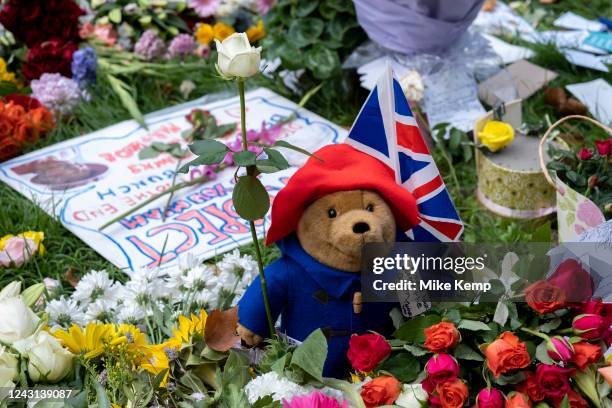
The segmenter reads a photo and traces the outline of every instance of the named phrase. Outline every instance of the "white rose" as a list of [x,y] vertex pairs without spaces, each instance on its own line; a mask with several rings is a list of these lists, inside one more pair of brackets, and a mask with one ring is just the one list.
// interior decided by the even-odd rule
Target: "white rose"
[[18,362],[17,357],[7,351],[4,347],[0,346],[0,388],[5,387],[11,387],[15,384],[13,382],[18,380],[19,373],[18,366]]
[[17,281],[13,281],[4,287],[0,292],[0,300],[8,299],[9,298],[18,297],[21,291],[21,282]]
[[402,89],[407,99],[412,101],[419,102],[423,97],[424,91],[424,87],[422,79],[419,73],[415,70],[411,70],[406,73],[399,81]]
[[72,371],[74,354],[63,348],[59,340],[54,337],[46,331],[40,331],[30,337],[19,341],[14,344],[14,348],[20,352],[22,356],[28,358],[28,375],[33,382],[38,382],[43,381],[52,383],[57,382],[67,376]]
[[25,338],[31,335],[35,330],[38,324],[39,319],[19,296],[0,300],[0,316],[3,316],[0,320],[0,342],[8,343],[10,344],[14,342]]
[[403,384],[402,392],[394,404],[401,407],[406,408],[419,408],[423,407],[428,399],[428,394],[423,388],[421,384]]
[[231,77],[247,78],[254,75],[259,72],[261,56],[261,47],[256,48],[251,46],[246,33],[234,33],[221,42],[215,38],[216,47],[218,54],[218,66],[219,70],[224,76]]

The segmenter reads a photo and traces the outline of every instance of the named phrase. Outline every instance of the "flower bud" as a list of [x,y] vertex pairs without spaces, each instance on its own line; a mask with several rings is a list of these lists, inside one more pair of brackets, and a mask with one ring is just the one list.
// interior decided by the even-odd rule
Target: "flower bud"
[[450,354],[440,353],[442,354],[437,354],[430,358],[426,365],[427,378],[431,381],[434,386],[444,382],[454,380],[459,375],[459,366],[456,360]]
[[574,349],[572,345],[566,338],[559,336],[555,336],[548,341],[546,345],[547,349],[547,353],[554,361],[567,363],[571,360],[574,354]]
[[486,388],[481,390],[478,394],[476,398],[476,408],[502,408],[504,405],[504,397],[502,393],[498,389],[494,388]]
[[605,323],[605,319],[601,316],[596,314],[580,314],[573,319],[572,326],[574,330],[575,334],[579,336],[584,339],[595,339],[600,337],[604,328]]
[[596,186],[598,182],[598,178],[597,175],[593,175],[588,178],[588,185],[591,189],[592,188]]

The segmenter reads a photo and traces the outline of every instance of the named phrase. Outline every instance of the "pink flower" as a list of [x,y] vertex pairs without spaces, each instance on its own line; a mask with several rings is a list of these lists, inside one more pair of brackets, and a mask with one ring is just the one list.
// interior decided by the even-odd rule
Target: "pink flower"
[[93,33],[96,39],[108,45],[108,46],[112,46],[116,44],[117,40],[117,34],[114,30],[112,24],[96,24],[94,27]]
[[574,349],[572,345],[566,338],[559,336],[553,336],[547,343],[547,354],[555,361],[567,363],[573,358],[574,354]]
[[595,141],[595,143],[598,153],[602,156],[606,156],[612,153],[612,138],[608,138],[607,140],[601,140]]
[[442,354],[437,354],[430,358],[426,365],[427,379],[431,381],[432,384],[436,386],[447,381],[452,381],[457,378],[460,369],[456,360],[450,354],[440,353]]
[[578,156],[582,161],[590,159],[593,155],[593,153],[592,149],[584,148],[583,148],[579,151]]
[[257,11],[260,15],[264,15],[268,13],[271,8],[276,4],[276,0],[256,0],[256,7]]
[[188,6],[193,9],[201,17],[208,17],[214,15],[219,5],[219,0],[188,0]]
[[478,394],[476,398],[476,408],[503,408],[504,404],[504,397],[502,393],[498,390],[494,388],[486,388],[481,390]]
[[606,320],[602,316],[595,314],[580,314],[573,319],[572,326],[576,335],[577,335],[584,339],[597,339],[603,334],[606,329]]
[[12,237],[4,242],[4,249],[0,251],[0,266],[8,267],[12,264],[17,267],[20,267],[29,261],[33,255],[35,255],[38,249],[35,241],[29,238],[19,237]]
[[591,200],[581,202],[578,206],[577,214],[577,218],[582,221],[589,226],[593,227],[597,226],[605,221],[605,220],[599,209]]
[[335,399],[317,391],[307,395],[293,397],[290,401],[284,400],[282,402],[283,408],[348,408],[348,403],[344,400],[342,404]]

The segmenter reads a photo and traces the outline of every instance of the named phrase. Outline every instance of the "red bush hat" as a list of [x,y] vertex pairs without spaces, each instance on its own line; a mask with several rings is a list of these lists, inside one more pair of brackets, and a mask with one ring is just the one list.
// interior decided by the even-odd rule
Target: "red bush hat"
[[323,147],[314,153],[316,157],[310,157],[302,168],[298,170],[289,180],[287,185],[275,196],[272,207],[272,218],[271,225],[266,238],[266,245],[270,245],[295,231],[303,212],[308,205],[320,198],[333,192],[355,190],[369,190],[378,192],[390,207],[394,215],[396,223],[402,230],[406,231],[417,225],[420,221],[416,200],[410,192],[396,183],[395,176],[392,170],[376,158],[361,152],[347,144],[337,144]]

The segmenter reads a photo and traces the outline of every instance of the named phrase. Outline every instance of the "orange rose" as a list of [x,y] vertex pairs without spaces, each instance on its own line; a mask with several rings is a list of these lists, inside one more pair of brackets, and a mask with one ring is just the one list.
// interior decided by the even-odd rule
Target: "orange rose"
[[508,395],[505,404],[505,408],[531,408],[532,404],[527,396],[519,392],[515,392]]
[[376,378],[362,386],[361,392],[361,396],[367,408],[377,407],[383,405],[390,405],[397,399],[401,391],[401,384],[398,380],[391,376],[382,376]]
[[426,338],[424,345],[428,350],[434,353],[440,353],[445,352],[449,349],[457,345],[460,340],[460,333],[452,322],[441,322],[423,330]]
[[584,370],[588,365],[593,364],[599,361],[602,357],[602,351],[599,345],[584,342],[573,343],[574,350],[574,354],[571,361],[581,370]]
[[565,307],[565,303],[566,297],[564,292],[557,286],[546,281],[538,281],[527,287],[524,291],[527,304],[539,313],[542,314],[554,311]]
[[469,395],[468,389],[464,382],[458,378],[453,381],[446,382],[437,386],[436,390],[439,396],[442,408],[459,408],[463,406],[467,400]]
[[516,369],[523,368],[527,366],[531,363],[531,359],[528,353],[524,342],[520,342],[517,336],[510,332],[504,332],[493,342],[486,347],[485,352],[488,367],[496,378],[500,375]]

